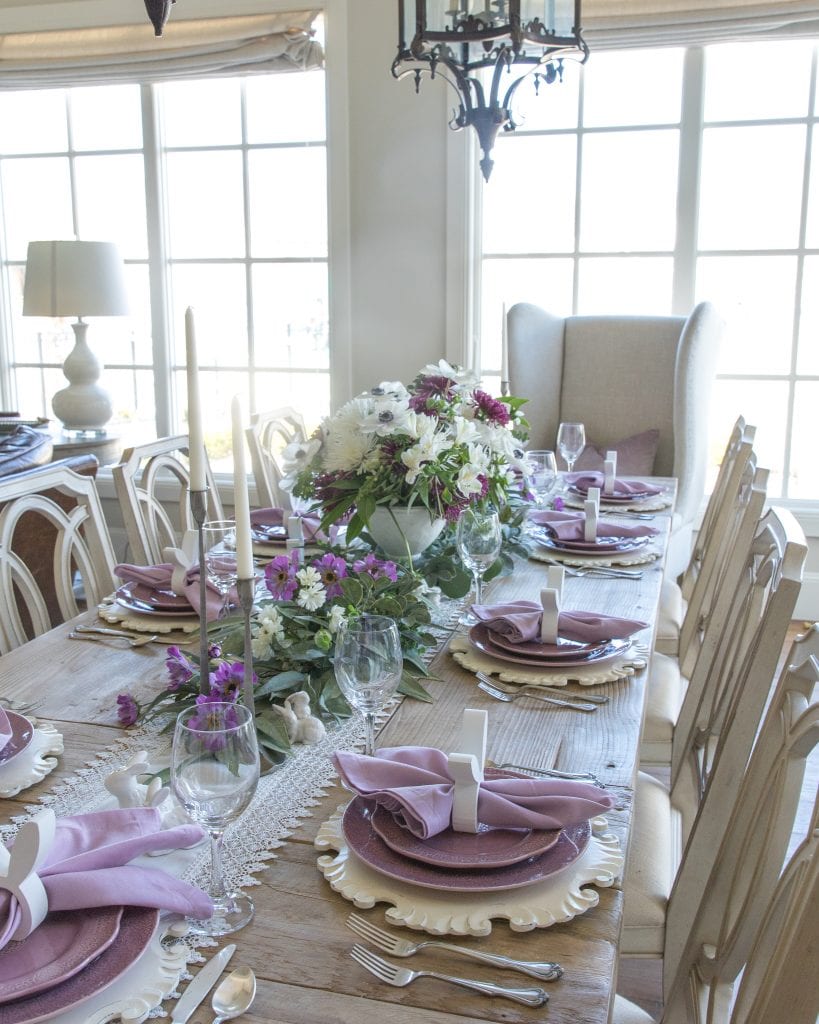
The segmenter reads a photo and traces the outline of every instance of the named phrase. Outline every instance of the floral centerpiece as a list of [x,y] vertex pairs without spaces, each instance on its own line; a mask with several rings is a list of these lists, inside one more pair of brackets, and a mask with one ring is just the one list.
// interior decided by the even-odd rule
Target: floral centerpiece
[[426,508],[430,516],[455,523],[467,506],[489,501],[500,509],[518,486],[525,459],[526,422],[519,411],[525,399],[507,397],[496,399],[480,388],[475,375],[443,361],[425,367],[407,388],[399,382],[384,382],[350,401],[323,423],[309,443],[289,445],[284,454],[289,460],[284,483],[297,498],[310,500],[321,509],[323,529],[347,517],[347,539],[352,540],[366,529],[376,507],[417,506]]
[[[398,622],[405,667],[398,691],[424,701],[431,699],[419,680],[428,674],[423,654],[437,639],[429,630],[430,608],[423,580],[411,570],[368,554],[340,554],[331,549],[304,564],[295,551],[275,557],[265,568],[267,595],[256,602],[251,622],[257,728],[260,745],[269,759],[279,759],[290,750],[290,740],[277,702],[300,690],[307,693],[313,713],[328,721],[350,716],[350,709],[335,680],[332,662],[336,633],[346,619],[367,613],[390,616]],[[166,717],[171,728],[178,713],[191,705],[240,699],[244,675],[244,619],[235,615],[209,626],[209,693],[201,694],[199,658],[169,646],[166,662],[168,679],[165,689],[142,708],[130,693],[118,697],[118,715],[124,725]]]

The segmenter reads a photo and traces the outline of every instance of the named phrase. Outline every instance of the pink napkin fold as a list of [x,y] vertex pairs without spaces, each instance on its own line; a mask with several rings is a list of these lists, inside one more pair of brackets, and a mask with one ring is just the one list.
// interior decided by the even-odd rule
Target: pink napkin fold
[[0,706],[0,752],[4,749],[12,737],[13,733],[11,723],[5,710]]
[[[520,643],[540,639],[542,606],[536,602],[520,600],[512,602],[490,605],[471,605],[473,613],[489,630],[502,636],[511,643]],[[588,643],[627,638],[648,626],[647,622],[583,611],[561,611],[558,620],[558,634],[560,638]]]
[[[620,496],[636,495],[645,496],[661,494],[664,488],[636,480],[625,480],[618,477],[614,482],[614,493]],[[601,497],[604,483],[604,473],[596,471],[566,474],[565,481],[581,493],[586,493],[589,488],[597,487],[601,488]]]
[[[288,516],[297,515],[302,521],[304,537],[306,541],[327,541],[328,537],[320,528],[320,520],[318,516],[297,512],[288,512],[280,508],[273,507],[254,510],[250,514],[251,525],[261,532],[266,528],[283,526],[286,530]],[[338,528],[334,525],[330,529],[330,542],[334,543]],[[270,539],[275,541],[279,540],[279,536],[275,532]],[[282,544],[286,540],[286,536],[282,538]]]
[[[153,566],[140,566],[122,563],[115,566],[115,574],[125,582],[134,582],[142,584],[154,590],[172,591],[173,564],[163,563]],[[199,566],[194,566],[185,574],[184,595],[197,614],[199,607]],[[218,618],[224,604],[224,600],[218,589],[209,581],[206,586],[206,621],[212,621]],[[235,587],[230,590],[229,601],[233,604],[238,604],[238,593]]]
[[[454,783],[448,771],[447,755],[433,747],[397,747],[380,749],[374,757],[339,751],[332,756],[344,786],[364,797],[374,800],[395,816],[396,821],[421,839],[430,838],[451,826]],[[480,786],[478,800],[478,821],[491,828],[559,829],[587,819],[613,807],[615,800],[594,786],[578,782],[526,778],[485,780]]]
[[[571,541],[585,541],[585,512],[553,511],[545,510],[543,511],[532,511],[529,515],[529,520],[538,525],[542,525],[557,539]],[[634,537],[653,536],[659,533],[658,529],[644,523],[627,524],[598,521],[597,538],[618,537]]]
[[[212,899],[199,888],[172,876],[161,869],[133,866],[128,863],[138,855],[152,851],[182,849],[194,845],[205,834],[198,825],[185,825],[162,831],[159,811],[154,808],[131,808],[102,811],[58,819],[53,846],[38,873],[47,892],[49,911],[62,911],[120,905],[156,907],[201,919],[208,919],[213,913]],[[20,906],[8,891],[0,890],[0,942],[0,950],[6,945],[18,924]]]

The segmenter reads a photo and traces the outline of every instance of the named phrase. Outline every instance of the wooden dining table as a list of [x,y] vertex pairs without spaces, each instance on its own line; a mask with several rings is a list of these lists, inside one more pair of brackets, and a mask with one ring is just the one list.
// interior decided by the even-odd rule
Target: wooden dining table
[[[252,893],[257,908],[254,921],[230,939],[239,945],[231,966],[248,965],[257,974],[258,994],[244,1020],[269,1024],[380,1024],[392,1020],[415,1024],[464,1024],[475,1021],[547,1021],[557,1024],[606,1024],[614,997],[623,906],[622,882],[596,888],[598,904],[566,922],[523,932],[513,931],[505,920],[495,920],[490,935],[449,940],[520,959],[559,961],[564,971],[562,979],[546,984],[550,1002],[537,1010],[423,978],[404,988],[389,987],[363,970],[349,956],[356,938],[344,923],[354,906],[332,889],[318,869],[314,841],[322,823],[350,796],[337,785],[318,800],[260,874]],[[524,699],[502,704],[477,688],[475,676],[457,664],[445,643],[430,666],[432,705],[405,698],[394,710],[378,736],[379,746],[423,745],[455,750],[464,707],[486,709],[489,717],[488,757],[495,761],[595,774],[616,799],[616,807],[606,814],[610,830],[627,850],[648,670],[593,688],[611,699],[592,714]],[[133,649],[121,640],[98,643],[71,641],[68,635],[77,621],[94,621],[95,613],[90,611],[0,658],[0,696],[34,706],[37,718],[53,722],[64,736],[65,750],[55,771],[34,787],[0,803],[0,821],[20,815],[123,735],[116,716],[116,695],[127,689],[144,701],[164,686],[165,647],[156,643]],[[588,609],[644,620],[650,625],[635,638],[651,649],[663,572],[663,556],[644,566],[641,579],[566,576],[563,607]],[[511,985],[537,984],[521,974],[487,968],[438,949],[399,962],[414,969],[424,967]],[[548,569],[541,561],[520,560],[512,574],[491,582],[485,600],[538,599]],[[671,517],[661,513],[654,520],[663,552]],[[360,912],[384,927],[384,905]],[[192,1019],[205,1022],[210,1012],[206,1003]],[[397,928],[412,939],[430,936]],[[570,683],[567,691],[578,693],[584,688]]]

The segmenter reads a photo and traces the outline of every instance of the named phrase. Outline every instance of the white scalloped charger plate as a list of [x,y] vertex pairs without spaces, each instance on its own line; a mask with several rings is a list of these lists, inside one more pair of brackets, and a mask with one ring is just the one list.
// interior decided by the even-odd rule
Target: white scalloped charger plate
[[349,850],[341,828],[343,805],[320,827],[314,846],[320,850],[336,850],[336,854],[324,854],[318,858],[317,866],[334,891],[361,909],[371,908],[378,902],[390,904],[385,916],[390,923],[439,935],[489,935],[495,919],[507,920],[512,931],[527,931],[570,920],[597,905],[600,894],[587,886],[610,887],[622,871],[624,858],[618,839],[607,831],[606,818],[591,819],[592,836],[581,856],[568,867],[531,886],[499,892],[465,894],[426,889],[385,877],[372,870]]
[[660,555],[660,551],[655,547],[651,546],[646,548],[604,556],[584,555],[572,553],[563,550],[541,547],[532,548],[529,553],[529,558],[549,563],[557,563],[584,568],[626,566],[646,564],[655,561]]
[[[672,505],[672,500],[664,493],[655,497],[648,497],[640,500],[608,502],[604,499],[601,500],[601,508],[610,511],[633,511],[644,512],[657,511],[667,508]],[[566,492],[561,495],[565,505],[574,508],[584,508],[586,499],[577,494]]]
[[198,631],[200,625],[198,616],[189,617],[181,616],[167,616],[159,614],[140,613],[127,608],[112,597],[101,602],[97,609],[99,617],[109,624],[120,624],[126,628],[137,632],[160,633],[178,632],[191,633]]
[[33,717],[28,718],[34,729],[31,741],[11,760],[0,766],[0,798],[10,798],[38,783],[57,766],[57,755],[62,754],[64,749],[63,738],[54,725],[48,722],[39,722]]

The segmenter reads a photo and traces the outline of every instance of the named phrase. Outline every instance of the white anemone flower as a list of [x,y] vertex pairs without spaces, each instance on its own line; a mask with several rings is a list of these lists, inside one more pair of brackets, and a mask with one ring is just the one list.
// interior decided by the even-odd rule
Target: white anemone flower
[[368,434],[374,433],[383,437],[398,432],[404,432],[409,424],[409,416],[411,412],[405,400],[398,400],[390,398],[376,401],[372,410],[362,421],[360,425],[361,431]]
[[437,364],[427,364],[421,371],[423,375],[438,376],[444,376],[453,381],[457,384],[464,387],[475,387],[479,382],[479,378],[474,372],[468,369],[458,367],[441,358]]
[[401,381],[384,381],[371,389],[366,394],[378,400],[379,398],[390,397],[396,399],[407,399],[410,393]]

